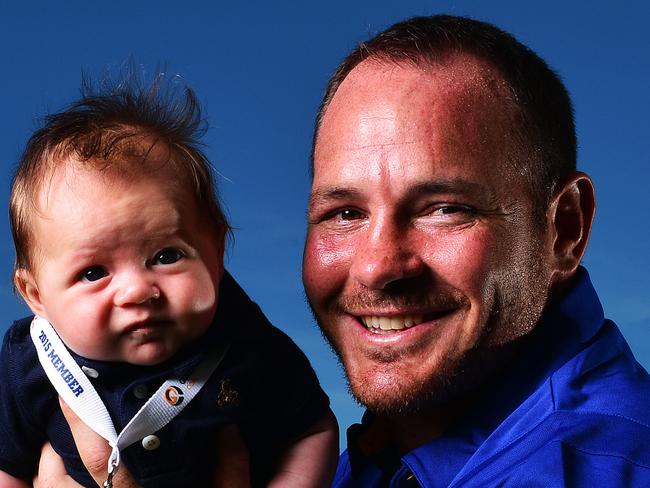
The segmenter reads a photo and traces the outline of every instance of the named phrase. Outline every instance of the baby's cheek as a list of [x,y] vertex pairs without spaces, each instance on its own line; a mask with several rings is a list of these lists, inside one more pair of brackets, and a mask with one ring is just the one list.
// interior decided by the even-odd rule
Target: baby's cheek
[[197,276],[193,279],[189,279],[182,288],[183,297],[181,306],[185,309],[185,312],[194,315],[213,314],[216,309],[218,296],[218,284],[213,282],[212,278],[206,271]]
[[193,300],[191,302],[191,311],[197,314],[202,314],[216,309],[218,301],[218,294],[214,287],[205,287],[198,289]]
[[61,313],[50,318],[55,328],[67,346],[76,353],[91,359],[104,360],[112,358],[112,348],[115,343],[115,328],[110,320],[110,306],[107,312],[105,307],[91,306],[80,300],[75,307],[70,307]]

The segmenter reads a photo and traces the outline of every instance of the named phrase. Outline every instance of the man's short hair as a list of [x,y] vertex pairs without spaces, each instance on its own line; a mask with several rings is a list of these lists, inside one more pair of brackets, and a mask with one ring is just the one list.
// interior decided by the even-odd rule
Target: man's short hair
[[538,210],[546,209],[559,180],[576,170],[576,139],[572,105],[568,92],[559,78],[540,57],[508,33],[490,24],[468,18],[442,15],[428,17],[416,17],[397,23],[367,41],[360,44],[342,61],[330,79],[316,119],[312,150],[312,163],[319,130],[325,113],[338,88],[347,76],[358,64],[368,59],[421,66],[443,64],[459,52],[471,54],[495,67],[506,83],[515,106],[520,111],[522,148],[527,161],[523,161],[523,171],[527,175]]
[[[10,201],[10,222],[16,253],[15,269],[29,269],[33,264],[33,233],[31,227],[31,216],[36,209],[36,200],[40,186],[71,158],[92,169],[103,170],[110,167],[121,171],[120,166],[132,168],[139,161],[144,162],[155,145],[161,144],[169,150],[169,157],[166,162],[174,165],[181,179],[185,178],[192,188],[198,208],[203,211],[220,234],[230,234],[230,227],[220,204],[213,178],[212,166],[200,147],[200,138],[206,130],[196,96],[189,87],[177,88],[160,73],[147,83],[131,73],[118,81],[106,81],[95,86],[87,82],[83,84],[80,99],[72,103],[63,111],[46,116],[42,126],[32,134],[20,159],[12,183]],[[119,161],[130,163],[126,165],[113,164]],[[143,141],[148,141],[149,147],[142,147]]]

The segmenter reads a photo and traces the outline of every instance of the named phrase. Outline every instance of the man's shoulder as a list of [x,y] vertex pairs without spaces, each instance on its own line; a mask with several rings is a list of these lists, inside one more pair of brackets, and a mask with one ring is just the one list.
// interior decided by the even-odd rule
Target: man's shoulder
[[[597,452],[637,459],[640,464],[650,466],[650,375],[636,360],[617,326],[611,320],[605,320],[597,334],[587,345],[551,374],[542,388],[546,390],[550,403],[549,414],[538,424],[539,435],[531,431],[532,437],[538,436],[545,437],[549,443],[560,442],[563,446],[587,452]],[[515,416],[521,417],[526,415],[526,402],[521,412],[514,412]]]
[[[639,419],[608,413],[575,410],[577,411],[557,411],[537,427],[538,432],[533,432],[522,442],[529,445],[520,460],[506,476],[508,483],[504,486],[553,486],[566,483],[578,486],[604,486],[613,487],[650,486],[650,427]],[[534,438],[540,438],[543,442],[536,443]]]
[[[636,360],[625,339],[616,324],[605,317],[600,302],[585,270],[581,269],[573,288],[551,312],[545,321],[545,335],[538,347],[548,352],[549,361],[543,362],[546,372],[542,375],[547,379],[542,386],[551,410],[557,414],[570,413],[595,421],[603,416],[630,420],[642,425],[650,425],[650,377],[646,371]],[[525,408],[533,403],[526,401],[521,406]]]
[[549,386],[552,391],[555,412],[575,412],[581,415],[608,415],[633,420],[641,424],[650,425],[650,375],[636,360],[629,347],[618,328],[613,322],[606,320],[592,343],[577,354],[569,361],[551,375]]
[[[457,481],[467,482],[479,480],[487,487],[508,480],[504,486],[555,485],[568,478],[582,485],[592,481],[597,486],[640,486],[635,480],[642,478],[650,487],[650,376],[635,359],[616,325],[610,321],[605,321],[599,331],[589,342],[555,370],[551,371],[547,379],[524,401],[519,405],[483,443],[465,466]],[[597,478],[601,472],[610,473],[615,479]]]
[[[585,393],[582,400],[571,406],[565,405],[550,412],[541,419],[535,415],[527,417],[528,412],[519,411],[514,416],[527,426],[520,431],[498,428],[479,449],[456,478],[454,486],[563,486],[567,484],[575,486],[650,486],[650,427],[647,413],[641,413],[643,409],[648,410],[648,383],[646,378],[640,382],[631,381],[641,387],[635,391],[623,388],[631,397],[623,400],[617,388],[629,379],[601,383],[602,390],[595,393]],[[615,385],[607,392],[607,384]]]
[[[552,411],[524,435],[506,449],[512,457],[519,459],[518,466],[509,476],[525,485],[533,474],[537,480],[545,480],[551,484],[566,476],[584,483],[593,481],[597,486],[638,486],[638,480],[643,478],[644,482],[650,484],[650,377],[634,358],[618,329],[612,322],[607,321],[594,342],[552,374],[544,388],[548,389],[552,402]],[[526,412],[520,411],[515,414],[524,419]],[[610,480],[607,473],[616,478]],[[504,461],[511,456],[503,456]]]
[[555,412],[536,425],[523,436],[493,451],[488,455],[481,449],[456,478],[452,486],[564,486],[567,482],[573,486],[606,486],[611,487],[650,486],[650,428],[632,419],[597,413]]

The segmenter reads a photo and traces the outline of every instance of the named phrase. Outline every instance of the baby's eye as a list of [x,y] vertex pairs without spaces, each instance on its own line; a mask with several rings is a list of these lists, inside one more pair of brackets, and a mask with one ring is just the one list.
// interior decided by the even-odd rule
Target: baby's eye
[[153,264],[156,265],[160,264],[163,265],[167,265],[172,264],[180,260],[184,257],[184,253],[178,249],[174,248],[165,248],[158,252],[153,260]]
[[108,273],[104,267],[100,266],[92,266],[82,271],[81,276],[82,281],[90,282],[94,282],[108,275]]

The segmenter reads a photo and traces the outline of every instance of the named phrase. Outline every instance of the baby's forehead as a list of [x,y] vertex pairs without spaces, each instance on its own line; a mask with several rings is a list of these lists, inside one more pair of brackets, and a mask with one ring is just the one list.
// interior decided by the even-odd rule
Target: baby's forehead
[[[126,215],[133,215],[134,209],[152,210],[169,216],[176,215],[181,221],[198,219],[202,219],[202,208],[193,186],[182,176],[171,160],[160,161],[152,160],[135,162],[123,160],[111,162],[90,162],[71,157],[64,161],[60,161],[36,192],[31,226],[35,232],[42,227],[84,220],[93,226],[110,225],[118,222]],[[92,219],[96,216],[101,216],[102,222]],[[105,213],[106,208],[112,209],[112,213]],[[80,231],[85,227],[80,227],[75,231]],[[130,229],[137,233],[137,229]]]
[[[42,246],[43,230],[79,219],[94,223],[99,208],[113,208],[117,211],[112,217],[102,213],[101,219],[115,220],[131,208],[156,208],[167,214],[184,215],[183,219],[193,215],[200,220],[209,218],[206,206],[200,203],[191,185],[171,162],[150,160],[144,163],[135,164],[127,161],[118,161],[108,165],[88,164],[88,162],[70,158],[59,163],[42,183],[34,194],[31,215],[26,223],[31,228],[32,242],[35,248]],[[136,234],[138,229],[132,229]]]
[[78,188],[78,181],[81,177],[92,176],[92,186],[97,187],[101,186],[130,188],[134,187],[136,182],[147,180],[151,185],[172,186],[189,192],[193,191],[191,170],[169,152],[165,151],[161,148],[155,147],[150,151],[143,154],[126,153],[121,155],[114,155],[108,159],[84,159],[75,154],[53,157],[38,186],[35,193],[41,196],[49,194],[55,185],[59,192]]

